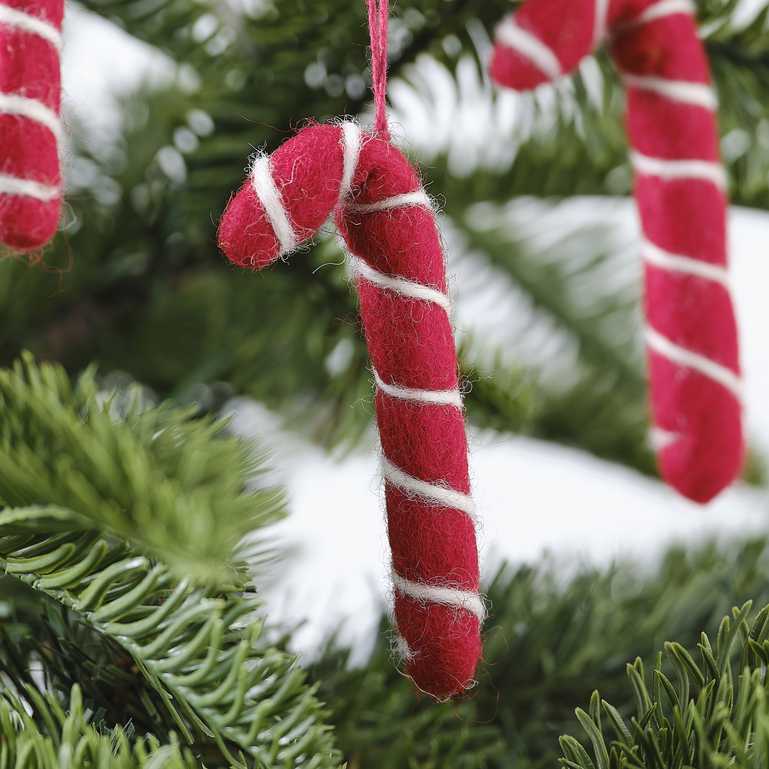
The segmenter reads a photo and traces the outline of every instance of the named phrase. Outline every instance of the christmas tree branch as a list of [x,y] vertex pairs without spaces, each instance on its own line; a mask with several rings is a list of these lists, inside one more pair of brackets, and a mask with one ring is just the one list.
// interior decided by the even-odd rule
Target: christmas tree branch
[[51,630],[16,640],[5,627],[0,631],[0,659],[13,655],[17,677],[30,679],[30,664],[19,666],[19,659],[37,660],[54,684],[88,679],[92,705],[121,723],[131,720],[167,740],[174,731],[213,767],[225,765],[290,767],[299,764],[316,767],[337,767],[331,734],[323,722],[324,712],[293,657],[262,642],[263,624],[253,616],[259,605],[249,587],[198,588],[190,579],[175,578],[165,565],[150,560],[120,540],[106,539],[92,531],[78,532],[76,524],[64,529],[65,517],[60,510],[8,509],[0,514],[0,564],[7,574],[22,582],[54,606],[43,613]]
[[164,745],[151,735],[138,737],[119,727],[112,729],[100,729],[93,725],[84,709],[80,687],[74,686],[71,692],[66,712],[53,694],[42,695],[32,687],[23,690],[24,699],[8,691],[0,692],[0,738],[5,766],[15,766],[27,769],[61,769],[66,766],[93,767],[105,769],[198,769],[202,766],[174,738]]
[[244,534],[273,522],[280,511],[279,498],[273,490],[245,492],[257,464],[244,443],[223,433],[223,425],[208,419],[193,419],[189,412],[143,404],[137,393],[99,393],[91,370],[72,384],[59,366],[35,364],[27,355],[11,371],[0,371],[0,399],[4,413],[0,436],[0,567],[7,576],[0,586],[3,622],[0,626],[0,669],[17,690],[38,684],[40,668],[46,681],[43,690],[66,691],[77,681],[89,680],[89,707],[103,713],[110,726],[131,721],[167,741],[177,732],[209,766],[295,766],[330,767],[338,765],[323,709],[291,656],[265,642],[253,587],[233,551]]
[[245,493],[245,485],[261,464],[242,442],[224,434],[224,424],[208,419],[193,419],[190,411],[143,405],[140,393],[99,393],[93,370],[85,372],[74,385],[59,366],[37,365],[28,355],[9,370],[0,371],[0,400],[5,416],[0,427],[0,499],[6,507],[55,506],[71,512],[68,525],[97,527],[136,542],[183,574],[204,581],[230,580],[233,573],[227,568],[233,549],[244,535],[278,519],[282,513],[281,496],[272,488]]
[[[655,666],[658,649],[666,639],[675,639],[684,648],[696,647],[702,632],[717,633],[723,614],[752,597],[758,605],[769,601],[769,562],[765,537],[732,543],[706,544],[692,551],[673,546],[653,569],[623,561],[607,569],[580,568],[567,576],[563,561],[503,568],[485,589],[492,611],[478,687],[462,702],[438,705],[414,698],[408,683],[392,669],[383,627],[373,653],[362,662],[351,664],[349,651],[333,642],[310,672],[326,702],[331,702],[339,744],[350,765],[392,769],[408,765],[421,769],[437,766],[456,766],[465,769],[546,769],[557,764],[559,735],[579,730],[574,717],[575,704],[588,701],[595,688],[624,715],[634,709],[635,695],[626,678],[626,663],[640,657],[646,666]],[[639,764],[662,769],[681,764]],[[753,657],[752,669],[760,670],[759,657]]]
[[627,666],[627,674],[636,702],[635,715],[628,718],[594,692],[587,712],[578,707],[576,716],[591,745],[587,749],[572,736],[561,737],[561,765],[570,769],[617,769],[630,766],[659,767],[697,766],[706,769],[728,766],[740,769],[763,765],[769,756],[769,700],[766,693],[766,665],[769,660],[769,605],[754,615],[749,602],[723,618],[714,642],[703,632],[694,655],[680,643],[668,642],[649,675],[641,658]]

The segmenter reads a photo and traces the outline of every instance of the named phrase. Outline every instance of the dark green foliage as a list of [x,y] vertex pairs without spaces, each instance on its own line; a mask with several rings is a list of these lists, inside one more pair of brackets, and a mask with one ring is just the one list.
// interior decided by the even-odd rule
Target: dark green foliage
[[543,769],[557,765],[559,735],[575,730],[574,705],[588,700],[596,688],[623,713],[634,704],[634,694],[626,683],[625,665],[637,657],[654,666],[657,649],[668,639],[675,639],[686,649],[696,644],[703,630],[714,633],[728,608],[752,598],[760,604],[769,600],[769,552],[764,538],[725,547],[706,545],[690,553],[674,547],[654,571],[621,563],[607,571],[583,569],[570,578],[565,577],[562,564],[502,569],[488,588],[491,614],[478,686],[462,702],[439,705],[419,697],[398,673],[392,670],[385,642],[381,640],[370,658],[359,668],[347,670],[348,653],[332,646],[312,669],[312,676],[321,684],[321,696],[332,705],[339,743],[351,765],[370,768],[499,767],[523,769]]
[[164,745],[151,735],[137,738],[119,727],[112,730],[99,729],[93,725],[84,710],[80,688],[74,686],[65,711],[54,696],[41,694],[32,688],[24,690],[32,709],[30,714],[22,700],[8,692],[0,693],[0,766],[30,769],[59,769],[73,765],[79,769],[196,769],[201,766],[174,738]]
[[769,760],[769,700],[767,696],[767,680],[769,605],[753,616],[749,602],[723,618],[713,644],[706,633],[701,634],[696,651],[691,652],[679,643],[667,642],[649,675],[640,658],[627,666],[629,683],[635,697],[635,715],[625,717],[595,691],[588,712],[577,708],[576,715],[592,746],[587,750],[574,737],[561,737],[562,766],[574,769],[681,769],[694,766],[703,769],[730,767],[749,769],[765,766]]
[[[94,701],[117,723],[133,722],[140,728],[164,735],[175,730],[200,753],[218,748],[221,757],[217,763],[236,763],[241,752],[259,766],[293,767],[297,761],[312,767],[336,766],[329,730],[314,723],[324,715],[292,657],[260,642],[262,623],[253,617],[259,603],[248,589],[232,588],[209,591],[194,587],[188,579],[175,580],[164,566],[152,562],[120,542],[105,541],[92,533],[38,534],[38,529],[57,530],[45,520],[46,511],[14,510],[0,514],[0,563],[7,572],[65,608],[57,644],[70,644],[70,664],[65,672],[75,681],[90,681],[89,698],[100,692],[112,695],[107,702]],[[100,636],[112,655],[83,654],[91,645],[73,644],[81,633],[80,625]],[[119,680],[107,659],[119,667],[132,668],[131,683]],[[38,645],[42,639],[38,636],[23,643],[36,647],[43,662],[47,655]],[[100,682],[99,669],[105,669],[113,680]],[[21,679],[31,660],[15,674]],[[102,665],[93,664],[101,655]],[[53,663],[60,669],[61,658]]]
[[[215,247],[215,223],[230,194],[240,185],[247,156],[255,146],[271,151],[305,120],[357,113],[366,105],[366,33],[362,2],[286,0],[258,5],[252,15],[239,13],[228,4],[91,0],[84,7],[124,26],[132,35],[160,48],[187,73],[159,90],[145,89],[125,102],[122,134],[113,147],[92,147],[76,129],[68,227],[40,266],[8,260],[0,265],[0,295],[9,311],[0,336],[0,352],[7,363],[24,346],[77,372],[94,360],[105,370],[122,369],[160,393],[183,397],[200,383],[225,382],[305,424],[308,403],[318,416],[309,424],[313,436],[327,445],[352,444],[370,422],[370,385],[353,296],[339,267],[341,255],[332,240],[254,277],[226,268]],[[622,360],[602,335],[609,309],[596,313],[572,304],[570,256],[555,268],[538,248],[515,246],[516,235],[502,230],[480,232],[469,224],[472,205],[485,200],[503,204],[516,195],[624,194],[630,189],[620,113],[623,101],[615,77],[601,59],[606,76],[602,103],[592,103],[580,78],[575,79],[576,109],[563,109],[553,129],[537,131],[538,99],[528,97],[535,131],[515,138],[520,145],[512,165],[457,178],[440,157],[424,167],[431,191],[446,201],[447,224],[459,232],[473,257],[488,261],[531,299],[532,321],[543,318],[578,348],[579,370],[568,386],[553,390],[530,363],[497,356],[501,366],[478,369],[478,356],[468,349],[464,367],[472,379],[506,382],[515,370],[538,396],[521,413],[498,388],[474,387],[467,402],[472,416],[483,426],[567,442],[647,472],[653,468],[646,446],[643,373],[638,359]],[[767,59],[765,13],[744,31],[731,25],[733,2],[712,2],[700,8],[724,104],[722,122],[732,154],[745,144],[751,150],[731,158],[737,201],[764,206],[766,148],[762,139]],[[452,79],[457,61],[469,55],[475,62],[478,21],[488,30],[509,7],[507,1],[403,0],[395,6],[391,75],[409,78],[411,64],[424,52],[438,57]],[[585,237],[579,259],[587,283],[594,268],[598,276],[607,257]],[[628,294],[630,312],[616,313],[612,322],[632,337],[635,289]]]
[[[0,398],[3,410],[0,438],[0,566],[0,666],[8,699],[0,705],[0,716],[18,707],[13,692],[34,703],[36,711],[8,748],[20,768],[27,751],[34,752],[41,768],[56,766],[55,751],[82,750],[85,757],[114,740],[120,767],[165,744],[157,760],[168,760],[168,767],[192,766],[190,755],[208,767],[337,767],[339,762],[323,708],[293,656],[268,642],[255,590],[235,548],[244,534],[273,522],[281,509],[275,490],[245,490],[259,464],[243,443],[225,434],[222,424],[178,410],[142,404],[138,394],[98,393],[93,371],[72,384],[59,366],[35,364],[27,355],[11,371],[0,371]],[[102,739],[83,721],[79,702],[72,704],[72,724],[57,726],[66,695],[80,683],[86,704],[112,736]],[[155,737],[134,739],[119,729],[126,725]],[[40,698],[50,691],[48,707]]]
[[93,370],[84,374],[73,384],[59,366],[38,366],[27,356],[12,369],[0,371],[0,407],[4,413],[0,428],[0,503],[6,507],[52,506],[70,511],[67,526],[99,527],[137,542],[184,574],[197,579],[216,580],[232,578],[225,569],[233,549],[245,534],[277,519],[282,514],[280,493],[268,488],[244,494],[244,479],[254,474],[260,462],[245,443],[224,435],[224,424],[208,419],[193,419],[190,411],[144,405],[139,391],[99,394]]
[[[644,472],[653,472],[653,460],[645,438],[648,422],[640,352],[628,334],[636,318],[638,286],[628,285],[627,272],[612,253],[606,228],[575,228],[561,225],[562,232],[548,232],[553,244],[542,248],[531,248],[521,235],[519,241],[511,234],[504,210],[487,211],[480,226],[475,215],[458,212],[454,220],[467,251],[483,254],[487,262],[504,274],[525,297],[532,326],[548,322],[558,340],[557,348],[566,360],[575,360],[568,370],[538,375],[527,391],[509,381],[503,365],[492,366],[492,382],[487,389],[472,389],[467,400],[470,417],[479,423],[498,427],[507,418],[508,428],[545,439],[580,446],[599,456],[622,460]],[[516,425],[504,405],[507,398],[530,404],[528,421]],[[589,315],[578,287],[592,283],[594,287]],[[612,286],[607,291],[597,286]]]

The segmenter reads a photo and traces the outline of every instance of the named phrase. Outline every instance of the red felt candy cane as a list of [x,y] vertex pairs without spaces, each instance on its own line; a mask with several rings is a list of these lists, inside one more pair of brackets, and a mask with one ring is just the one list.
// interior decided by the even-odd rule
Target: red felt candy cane
[[710,84],[709,68],[693,16],[693,4],[687,0],[528,0],[517,13],[499,24],[491,74],[498,83],[517,89],[529,89],[571,71],[608,32],[612,54],[624,80],[628,97],[628,130],[636,179],[636,198],[644,234],[646,338],[653,412],[661,473],[670,484],[692,500],[705,503],[733,481],[742,467],[744,450],[741,420],[741,387],[737,332],[727,273],[726,217],[727,213],[726,178],[719,160],[716,99]]
[[409,672],[420,688],[439,698],[446,698],[470,686],[480,652],[480,626],[484,612],[480,597],[473,503],[470,496],[466,440],[454,342],[450,322],[444,261],[434,214],[414,169],[397,149],[379,136],[363,135],[353,122],[336,125],[317,125],[306,128],[269,157],[258,157],[244,186],[231,201],[220,223],[219,244],[229,259],[241,267],[262,269],[313,236],[332,212],[348,246],[360,300],[360,310],[377,386],[376,409],[382,447],[396,617]]
[[0,0],[0,242],[17,250],[29,250],[44,246],[56,231],[61,209],[59,146],[61,137],[60,106],[61,93],[60,72],[61,27],[63,14],[63,0]]

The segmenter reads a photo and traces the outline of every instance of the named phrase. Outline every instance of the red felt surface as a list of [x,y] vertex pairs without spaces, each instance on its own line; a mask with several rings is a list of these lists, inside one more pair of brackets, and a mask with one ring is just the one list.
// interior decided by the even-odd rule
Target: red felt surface
[[396,593],[395,610],[399,627],[412,650],[418,650],[414,657],[408,664],[409,673],[420,689],[432,695],[444,697],[464,690],[472,685],[476,667],[481,651],[479,620],[470,613],[433,603],[425,604]]
[[[9,25],[0,24],[0,93],[37,100],[57,114],[60,110],[61,90],[59,54],[49,41],[37,35]],[[0,114],[0,174],[56,187],[61,185],[59,154],[56,137],[48,128],[29,118],[17,115]],[[61,197],[46,202],[29,195],[0,193],[0,242],[18,251],[34,250],[44,246],[55,234],[60,216]],[[45,20],[60,29],[63,15],[63,0],[0,0],[7,6]]]
[[[407,402],[379,392],[376,397],[376,407],[380,425],[380,438],[384,454],[397,466],[408,470],[409,474],[428,482],[443,485],[463,493],[469,493],[470,487],[469,482],[463,417],[459,409],[440,405]],[[427,360],[425,366],[432,365]]]
[[[572,71],[589,52],[592,44],[596,1],[592,0],[539,0],[524,4],[514,16],[516,24],[546,44],[557,56],[564,74]],[[546,82],[549,78],[528,60],[509,48],[499,45],[494,50],[490,67],[491,74],[496,82],[517,90],[527,90]]]
[[726,199],[723,192],[707,181],[665,181],[651,177],[640,177],[636,179],[635,192],[643,232],[649,240],[665,250],[695,258],[700,261],[722,265],[727,263],[726,220]]
[[741,470],[744,458],[744,442],[741,429],[741,414],[738,401],[719,384],[695,371],[677,366],[653,352],[649,352],[649,370],[651,381],[666,382],[665,386],[652,388],[652,409],[657,423],[661,428],[679,434],[680,438],[661,451],[659,456],[660,470],[666,481],[684,495],[696,502],[705,503],[719,493]]
[[280,246],[264,210],[260,204],[251,182],[248,178],[237,194],[232,197],[221,220],[218,230],[218,243],[220,248],[234,264],[240,267],[255,269],[260,269],[269,265],[279,256]]
[[629,142],[634,149],[644,155],[674,160],[689,158],[718,161],[720,152],[715,120],[712,112],[699,108],[683,108],[652,92],[631,87],[627,89],[627,126]]
[[[388,531],[398,539],[398,547],[393,549],[393,566],[396,572],[406,579],[417,582],[439,582],[443,585],[469,591],[477,591],[479,587],[477,556],[472,521],[463,513],[441,505],[426,506],[388,483],[386,487],[386,496],[388,511]],[[410,532],[412,536],[404,536],[402,532]]]
[[57,113],[60,106],[60,70],[58,53],[48,40],[15,27],[0,25],[0,58],[5,66],[0,67],[0,92],[20,95],[38,100]]
[[10,8],[28,13],[52,24],[60,29],[61,28],[64,12],[64,5],[62,0],[3,0],[3,4]]
[[[337,125],[314,125],[303,130],[271,155],[270,170],[291,223],[300,240],[310,238],[332,212],[351,252],[379,272],[445,292],[447,286],[443,254],[433,213],[417,205],[363,214],[338,205],[343,168],[342,132]],[[457,358],[451,327],[446,311],[434,303],[407,297],[360,278],[357,282],[364,330],[373,366],[385,383],[413,389],[444,390],[457,388]],[[474,525],[467,514],[403,492],[388,482],[386,488],[388,531],[394,569],[402,578],[427,585],[477,591],[480,583]],[[383,453],[392,464],[414,478],[465,494],[470,491],[464,418],[455,407],[417,404],[379,392],[376,397],[376,411]],[[396,592],[395,612],[399,631],[412,652],[406,668],[420,688],[443,700],[470,686],[481,651],[479,619],[466,609],[416,601]],[[226,256],[237,265],[259,269],[274,261],[280,251],[274,231],[248,179],[228,206],[220,224],[219,243]],[[356,204],[368,204],[422,189],[417,173],[398,150],[384,140],[365,135],[351,191]]]
[[59,164],[56,143],[50,141],[50,131],[39,123],[14,115],[0,114],[0,148],[15,148],[14,153],[2,151],[2,166],[1,173],[48,184],[56,184],[59,180]]
[[361,309],[369,352],[374,367],[386,383],[417,389],[445,390],[454,388],[458,382],[452,332],[445,311],[433,304],[400,296],[392,292],[382,290],[362,279],[358,286]]
[[685,13],[661,18],[617,33],[612,42],[611,53],[619,70],[639,75],[661,77],[675,80],[698,83],[709,83],[710,79],[707,58],[698,36],[697,28],[693,18]]
[[[673,487],[692,500],[705,503],[739,476],[744,456],[741,406],[735,393],[694,369],[672,362],[655,352],[649,352],[650,403],[655,425],[679,437],[657,453],[661,474]],[[737,329],[731,296],[719,283],[651,266],[646,269],[645,310],[650,326],[673,343],[705,357],[738,375],[740,371]],[[709,264],[726,266],[726,195],[711,181],[690,178],[673,180],[642,174],[636,178],[635,194],[645,239],[666,251]],[[611,0],[608,11],[611,52],[620,71],[632,75],[697,84],[710,84],[709,66],[692,16],[678,12],[641,25],[632,23],[655,0]],[[719,140],[715,115],[709,109],[662,96],[645,89],[629,87],[627,125],[630,145],[636,152],[656,159],[716,162],[719,158]],[[566,71],[592,50],[593,15],[572,0],[527,0],[515,16],[518,23],[552,48]],[[491,65],[491,74],[498,83],[523,90],[544,81],[543,74],[533,79],[531,63],[497,44]]]

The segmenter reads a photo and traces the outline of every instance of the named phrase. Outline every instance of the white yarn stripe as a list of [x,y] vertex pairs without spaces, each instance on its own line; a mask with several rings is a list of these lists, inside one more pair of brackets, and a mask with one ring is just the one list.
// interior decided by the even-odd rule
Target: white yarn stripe
[[740,401],[742,400],[742,384],[738,375],[728,368],[706,357],[678,345],[662,335],[651,327],[647,327],[645,336],[647,344],[651,350],[677,364],[694,370],[720,384],[727,389]]
[[730,282],[728,270],[721,266],[708,263],[694,258],[673,253],[665,250],[645,239],[642,244],[642,253],[646,262],[660,269],[688,274],[719,283],[730,291]]
[[557,79],[562,73],[560,62],[553,50],[534,35],[520,27],[515,21],[513,17],[508,17],[499,24],[495,34],[497,42],[515,51],[529,60],[544,74],[551,80]]
[[34,181],[11,176],[0,173],[0,194],[30,197],[37,199],[44,202],[48,202],[60,196],[60,191],[58,187],[47,185]]
[[4,4],[0,4],[0,24],[8,25],[29,33],[34,34],[44,39],[48,42],[59,52],[62,47],[62,36],[58,29],[52,24],[36,16],[11,8]]
[[655,426],[650,429],[648,436],[648,441],[650,448],[654,451],[661,451],[679,440],[681,434],[666,430],[658,426]]
[[377,387],[384,393],[393,398],[427,404],[447,406],[453,406],[459,409],[463,408],[461,395],[458,389],[452,390],[422,390],[402,387],[385,383],[374,368],[373,373]]
[[602,41],[606,34],[607,28],[607,22],[609,6],[609,0],[596,0],[594,13],[595,17],[594,24],[594,34],[593,41],[594,45],[598,45]]
[[270,157],[261,154],[254,162],[251,174],[253,188],[266,213],[280,246],[280,256],[291,252],[298,246],[298,239],[284,207],[282,199],[273,179],[270,167]]
[[410,581],[393,571],[392,576],[393,585],[397,591],[404,595],[419,601],[439,604],[466,610],[476,616],[480,622],[484,621],[486,614],[484,605],[478,593],[451,588],[436,586]]
[[629,73],[623,73],[623,79],[626,86],[655,93],[669,100],[693,106],[697,106],[712,111],[717,109],[718,101],[715,93],[710,85],[686,81],[681,81],[657,77],[636,75]]
[[343,173],[340,188],[339,202],[342,203],[349,195],[359,159],[361,148],[361,131],[359,127],[356,123],[349,121],[345,121],[342,125],[343,163]]
[[387,290],[392,291],[408,298],[431,302],[440,306],[448,313],[450,309],[450,302],[448,297],[440,291],[412,281],[383,274],[371,267],[363,260],[350,255],[351,268],[354,273],[371,283]]
[[425,207],[432,211],[432,204],[425,191],[421,189],[416,191],[393,196],[374,203],[362,204],[351,204],[346,208],[350,213],[367,214],[391,210],[404,207],[417,206]]
[[60,118],[56,113],[40,101],[16,94],[0,93],[0,114],[11,115],[30,119],[49,129],[57,140],[57,142],[61,140],[62,130]]
[[393,640],[393,653],[402,660],[409,662],[414,659],[415,653],[412,651],[404,637],[398,633]]
[[700,160],[670,160],[646,156],[636,152],[631,152],[631,161],[637,172],[642,175],[655,176],[667,181],[685,179],[696,179],[710,182],[722,189],[726,188],[727,181],[725,171],[720,163]]
[[634,19],[626,23],[621,25],[621,29],[642,25],[668,16],[680,14],[694,15],[696,10],[693,3],[689,0],[662,0],[649,6]]
[[445,487],[420,480],[406,473],[391,463],[387,457],[383,457],[383,474],[385,479],[394,486],[403,491],[433,504],[462,511],[475,523],[476,519],[476,510],[472,498],[468,495]]

